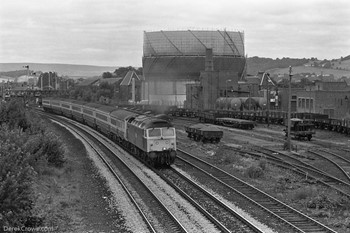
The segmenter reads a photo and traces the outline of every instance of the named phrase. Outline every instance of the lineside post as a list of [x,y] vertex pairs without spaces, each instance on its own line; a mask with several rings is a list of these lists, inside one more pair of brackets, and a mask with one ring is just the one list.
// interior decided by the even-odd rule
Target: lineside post
[[288,116],[287,133],[287,142],[288,150],[290,153],[291,149],[291,80],[293,75],[292,74],[292,68],[293,67],[289,66],[289,80],[288,97]]
[[267,105],[267,109],[266,113],[267,117],[267,126],[268,128],[270,124],[269,113],[270,106],[269,91],[270,93],[269,88],[269,73],[265,73],[266,77],[267,75],[266,82],[266,91]]

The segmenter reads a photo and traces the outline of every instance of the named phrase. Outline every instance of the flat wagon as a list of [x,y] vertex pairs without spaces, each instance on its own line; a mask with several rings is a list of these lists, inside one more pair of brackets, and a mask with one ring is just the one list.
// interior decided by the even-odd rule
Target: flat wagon
[[249,130],[253,129],[255,124],[254,121],[246,120],[242,119],[228,118],[216,118],[216,121],[218,125],[228,126],[229,127],[243,129],[249,129]]
[[223,131],[212,125],[206,124],[193,124],[195,125],[185,126],[185,130],[187,133],[189,138],[193,139],[196,141],[198,141],[216,143],[220,142],[220,141],[223,136]]

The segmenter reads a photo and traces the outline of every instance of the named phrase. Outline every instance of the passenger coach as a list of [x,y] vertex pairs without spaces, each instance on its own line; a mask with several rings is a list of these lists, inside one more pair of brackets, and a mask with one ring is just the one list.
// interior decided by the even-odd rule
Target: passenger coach
[[155,165],[169,165],[175,162],[176,154],[176,136],[175,129],[169,121],[152,116],[141,115],[136,113],[110,106],[71,100],[48,98],[44,98],[42,102],[45,111],[52,112],[76,120],[89,126],[103,133],[121,145],[128,149],[131,153],[150,164]]

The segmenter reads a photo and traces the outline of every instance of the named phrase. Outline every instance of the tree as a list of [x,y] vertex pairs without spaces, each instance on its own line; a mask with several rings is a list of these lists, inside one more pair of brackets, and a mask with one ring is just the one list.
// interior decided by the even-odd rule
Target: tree
[[124,77],[127,73],[129,71],[134,71],[136,74],[141,75],[142,75],[143,70],[142,67],[141,67],[137,69],[131,66],[127,66],[129,67],[121,67],[115,70],[114,73],[115,73],[117,77]]
[[25,130],[28,128],[28,122],[25,116],[25,110],[23,105],[24,104],[19,101],[13,100],[7,104],[4,104],[0,105],[0,124],[3,123],[7,123],[11,129],[19,127]]
[[308,80],[310,79],[305,78],[301,78],[300,82],[300,86],[303,87],[307,86],[312,85],[312,81]]
[[113,77],[112,73],[108,72],[103,72],[102,77],[103,79],[112,78]]

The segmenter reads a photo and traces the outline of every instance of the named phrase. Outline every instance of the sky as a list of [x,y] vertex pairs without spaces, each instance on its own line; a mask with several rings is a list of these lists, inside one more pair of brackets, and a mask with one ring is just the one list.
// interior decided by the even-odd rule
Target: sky
[[76,64],[111,66],[142,66],[143,31],[176,30],[214,30],[243,31],[245,39],[245,52],[248,57],[258,56],[276,59],[285,57],[302,58],[334,59],[350,55],[350,0],[244,0],[109,0],[1,0],[0,9],[0,63],[13,63],[20,62]]

